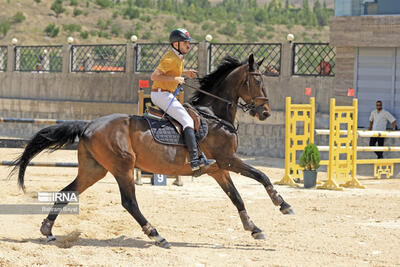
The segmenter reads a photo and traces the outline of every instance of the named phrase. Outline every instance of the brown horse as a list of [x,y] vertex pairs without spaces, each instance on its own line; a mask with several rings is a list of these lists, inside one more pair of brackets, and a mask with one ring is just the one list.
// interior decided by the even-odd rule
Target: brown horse
[[[15,160],[16,167],[12,171],[19,171],[18,178],[20,187],[24,189],[24,174],[29,161],[43,150],[49,148],[55,150],[68,143],[74,142],[75,138],[79,136],[78,151],[78,174],[74,181],[61,191],[77,191],[79,194],[104,177],[108,171],[112,173],[118,183],[121,195],[122,206],[129,212],[140,225],[146,235],[162,247],[169,247],[170,245],[145,218],[139,209],[135,194],[134,167],[150,172],[171,175],[193,175],[188,160],[188,150],[183,146],[165,145],[156,142],[153,138],[147,123],[142,117],[119,114],[114,114],[99,118],[88,123],[79,121],[65,123],[44,128],[34,135],[19,158]],[[200,79],[201,89],[206,93],[196,92],[192,99],[192,103],[203,114],[208,126],[208,136],[198,145],[207,157],[215,159],[216,163],[206,170],[201,171],[213,177],[229,197],[237,208],[245,230],[250,231],[253,237],[257,239],[265,239],[264,233],[249,219],[244,204],[230,177],[229,170],[256,180],[264,186],[273,203],[278,206],[283,214],[289,214],[293,212],[290,206],[277,192],[266,175],[260,171],[246,164],[235,155],[238,144],[238,136],[233,124],[237,108],[243,106],[250,110],[250,114],[264,121],[270,114],[270,108],[259,67],[263,62],[255,62],[252,54],[243,64],[232,58],[226,58],[217,70]],[[52,233],[52,228],[58,213],[50,213],[42,224],[41,233],[51,240],[55,239]],[[54,207],[58,209],[65,206],[68,202],[55,202]],[[246,104],[239,105],[239,98],[243,99]],[[216,95],[219,100],[211,95]]]

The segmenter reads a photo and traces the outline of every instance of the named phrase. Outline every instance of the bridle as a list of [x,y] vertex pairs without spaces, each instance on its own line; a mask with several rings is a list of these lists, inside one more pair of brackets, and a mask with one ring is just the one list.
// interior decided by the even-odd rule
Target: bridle
[[[266,104],[269,103],[269,99],[266,97],[255,97],[250,99],[250,103],[237,103],[237,104],[231,101],[226,99],[210,93],[199,88],[189,85],[185,83],[183,85],[193,89],[207,95],[226,103],[235,107],[237,107],[243,110],[243,112],[251,111],[256,112],[257,108]],[[262,74],[258,72],[248,72],[248,74],[245,81],[244,82],[247,86],[247,91],[250,92],[250,75],[261,76],[262,76]],[[263,103],[257,106],[256,103],[257,100],[263,100]],[[263,92],[265,95],[263,79],[261,79],[262,86],[263,90]],[[198,79],[200,78],[196,78],[194,79]]]
[[[265,96],[266,97],[254,97],[250,99],[250,103],[241,104],[246,107],[246,110],[242,110],[245,112],[250,110],[251,111],[256,112],[256,110],[257,108],[265,105],[265,104],[269,104],[269,100],[266,96],[266,92],[263,90],[265,89],[264,84],[262,77],[262,74],[259,72],[248,72],[248,74],[245,82],[247,86],[247,91],[250,92],[250,75],[259,76],[261,76],[261,84],[262,90]],[[257,106],[256,103],[257,100],[261,100],[263,101],[262,104],[261,104]]]

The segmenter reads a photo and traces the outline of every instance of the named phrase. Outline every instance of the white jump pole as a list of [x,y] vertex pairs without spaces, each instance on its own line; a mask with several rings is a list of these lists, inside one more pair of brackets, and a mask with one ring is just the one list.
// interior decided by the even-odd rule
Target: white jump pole
[[[400,138],[400,131],[374,131],[358,130],[357,133],[358,137],[373,137],[396,138]],[[318,135],[329,135],[329,129],[316,129],[315,132]],[[347,134],[347,131],[343,131],[345,130],[339,132],[342,134]]]
[[[384,147],[378,146],[357,146],[357,151],[367,151],[374,152],[372,151],[389,152],[400,152],[400,147],[388,147],[382,146]],[[317,146],[318,150],[321,151],[329,151],[329,146]],[[346,147],[342,147],[343,149]],[[352,148],[351,146],[350,148]]]

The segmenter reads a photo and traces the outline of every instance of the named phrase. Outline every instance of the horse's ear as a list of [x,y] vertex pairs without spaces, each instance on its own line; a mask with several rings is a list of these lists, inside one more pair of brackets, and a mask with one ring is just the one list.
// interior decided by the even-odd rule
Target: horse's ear
[[253,54],[251,54],[248,59],[249,69],[251,71],[255,70],[254,69],[254,58]]
[[262,60],[257,63],[258,66],[260,67],[265,59],[264,57]]

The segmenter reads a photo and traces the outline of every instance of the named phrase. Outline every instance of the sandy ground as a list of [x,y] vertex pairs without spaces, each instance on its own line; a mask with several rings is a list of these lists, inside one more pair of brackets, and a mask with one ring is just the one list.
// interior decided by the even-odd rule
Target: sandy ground
[[[0,266],[33,266],[37,265],[60,266],[253,266],[400,266],[400,179],[374,180],[364,176],[359,179],[368,189],[346,189],[342,192],[312,189],[293,188],[285,186],[276,186],[278,191],[296,211],[295,215],[282,215],[269,199],[263,187],[249,178],[233,175],[233,179],[245,203],[249,215],[255,223],[267,236],[267,240],[254,240],[248,232],[244,231],[236,209],[225,194],[210,176],[202,176],[198,178],[184,177],[182,187],[172,186],[173,179],[168,179],[168,186],[153,186],[146,184],[137,187],[137,196],[141,210],[146,217],[171,244],[172,249],[163,249],[156,246],[142,232],[139,226],[120,204],[119,190],[113,177],[109,173],[105,178],[87,190],[80,198],[80,215],[59,215],[52,232],[59,240],[47,244],[38,229],[46,215],[0,215]],[[26,182],[27,191],[24,195],[17,187],[16,178],[7,179],[9,168],[0,166],[0,204],[35,203],[38,191],[57,191],[72,181],[76,174],[76,168],[56,168],[28,167]],[[283,174],[283,159],[245,158],[248,162],[260,167],[273,181],[279,181]],[[58,151],[52,154],[40,154],[35,161],[76,161],[76,151]],[[2,160],[12,160],[20,149],[0,149]],[[322,173],[318,175],[323,179],[326,174]]]

